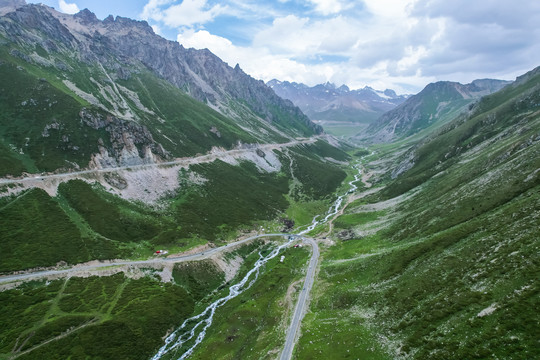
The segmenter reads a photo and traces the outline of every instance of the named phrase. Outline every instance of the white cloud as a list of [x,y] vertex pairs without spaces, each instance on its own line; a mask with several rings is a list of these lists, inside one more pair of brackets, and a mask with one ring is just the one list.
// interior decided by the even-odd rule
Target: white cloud
[[162,34],[161,28],[157,25],[151,25],[152,28],[155,34],[159,35],[163,35]]
[[74,3],[66,3],[66,1],[64,0],[59,0],[58,3],[60,11],[64,13],[70,14],[74,14],[79,12],[80,11],[78,6]]
[[177,35],[177,41],[185,47],[188,48],[202,49],[206,48],[217,54],[222,54],[222,59],[230,64],[235,62],[236,58],[235,54],[239,48],[233,45],[231,41],[225,38],[210,34],[207,30],[194,31],[193,29],[189,29]]
[[[540,51],[540,2],[532,0],[521,0],[518,6],[496,0],[484,0],[480,2],[436,0],[304,0],[313,10],[298,12],[299,7],[289,0],[266,2],[239,0],[183,0],[149,0],[140,17],[153,20],[165,33],[165,28],[180,28],[178,39],[185,47],[207,48],[233,66],[238,62],[242,69],[252,76],[266,81],[274,78],[305,83],[309,85],[329,81],[357,88],[367,85],[377,88],[394,88],[397,92],[419,90],[429,82],[439,80],[451,80],[466,82],[483,77],[511,78],[534,67]],[[204,26],[224,13],[228,18],[220,18],[220,27]],[[227,22],[229,18],[238,18],[238,24]],[[220,33],[222,24],[228,35]]]
[[414,4],[416,0],[362,0],[367,9],[374,15],[379,18],[388,18],[400,21],[407,18],[409,11],[410,7]]
[[313,58],[319,55],[334,55],[347,56],[361,35],[357,30],[357,22],[352,19],[339,16],[333,18],[314,21],[308,18],[299,18],[293,15],[275,19],[271,25],[259,31],[253,38],[253,45],[257,47],[266,47],[273,53],[285,54],[298,59],[303,58],[308,59]]
[[144,6],[143,11],[140,16],[143,19],[148,20],[152,19],[153,20],[159,21],[163,20],[163,16],[161,6],[169,4],[175,0],[149,0],[149,2]]
[[163,22],[166,26],[173,27],[187,26],[188,27],[198,24],[203,24],[211,21],[217,16],[223,13],[227,7],[220,5],[209,6],[207,0],[184,0],[179,4],[172,4],[175,0],[150,0],[145,6],[140,17],[147,20],[153,20]]
[[540,53],[540,30],[537,25],[540,21],[540,1],[503,2],[495,0],[485,0],[481,2],[470,2],[462,0],[449,1],[435,0],[419,0],[411,9],[411,15],[418,19],[435,21],[441,24],[438,34],[426,48],[428,53],[417,63],[423,74],[456,81],[467,82],[479,77],[493,77],[511,79],[518,75],[539,65],[536,54]]
[[315,10],[320,13],[324,15],[328,15],[337,14],[341,12],[346,9],[350,8],[354,5],[352,3],[339,0],[308,0],[315,5]]

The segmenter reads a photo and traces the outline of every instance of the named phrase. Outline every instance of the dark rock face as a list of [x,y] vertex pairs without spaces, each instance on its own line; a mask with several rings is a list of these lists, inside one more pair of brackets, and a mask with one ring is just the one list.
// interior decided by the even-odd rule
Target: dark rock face
[[353,239],[357,237],[353,230],[349,229],[345,230],[343,230],[338,233],[336,235],[339,240],[346,241]]
[[[103,141],[98,144],[102,155],[106,154],[109,159],[107,164],[103,163],[100,166],[107,167],[114,165],[135,165],[153,160],[149,155],[148,151],[162,159],[167,159],[169,154],[159,143],[155,142],[152,135],[148,129],[144,126],[131,121],[122,120],[112,116],[106,116],[83,109],[80,114],[81,121],[93,129],[104,129],[109,133],[110,137],[109,141],[111,145],[107,150]],[[129,162],[126,158],[126,154],[129,154]],[[114,160],[111,164],[112,158]]]

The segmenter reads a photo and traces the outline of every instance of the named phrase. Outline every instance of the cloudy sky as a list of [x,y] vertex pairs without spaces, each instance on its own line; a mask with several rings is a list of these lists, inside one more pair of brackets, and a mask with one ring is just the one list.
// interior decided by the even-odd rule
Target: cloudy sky
[[427,83],[440,80],[450,80],[465,83],[480,78],[512,79],[540,64],[540,0],[293,0],[55,0],[26,1],[40,2],[67,13],[73,13],[87,7],[102,19],[110,14],[148,21],[157,33],[171,40],[176,40],[186,47],[207,48],[232,66],[239,62],[242,69],[253,77],[267,81],[274,78],[313,85],[329,81],[338,85],[345,84],[354,89],[369,86],[379,89],[391,88],[400,93],[414,93],[422,89]]

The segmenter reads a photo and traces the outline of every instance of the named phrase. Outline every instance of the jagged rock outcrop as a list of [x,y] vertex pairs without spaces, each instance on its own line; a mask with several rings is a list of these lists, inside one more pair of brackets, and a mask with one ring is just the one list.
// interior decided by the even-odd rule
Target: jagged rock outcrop
[[108,132],[110,146],[107,147],[101,138],[98,144],[100,153],[95,155],[92,159],[91,166],[101,168],[107,167],[126,166],[153,163],[170,157],[170,154],[159,144],[155,142],[151,133],[146,127],[137,123],[116,118],[110,115],[106,116],[83,109],[80,114],[81,121],[90,127],[97,130],[104,129]]
[[355,232],[351,229],[346,229],[341,231],[336,234],[337,239],[341,240],[342,241],[346,241],[354,239],[358,237]]

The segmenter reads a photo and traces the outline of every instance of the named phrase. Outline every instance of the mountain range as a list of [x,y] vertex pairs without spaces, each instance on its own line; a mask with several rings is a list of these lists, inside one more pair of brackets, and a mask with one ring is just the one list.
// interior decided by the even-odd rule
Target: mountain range
[[[3,78],[16,86],[1,88],[4,110],[0,120],[3,130],[0,139],[4,159],[12,164],[11,175],[23,172],[50,171],[60,168],[86,167],[91,160],[96,167],[111,164],[135,164],[207,152],[215,145],[229,149],[243,143],[285,142],[295,138],[321,133],[321,128],[313,123],[292,103],[280,98],[262,82],[249,77],[237,65],[234,69],[207,50],[186,49],[177,43],[166,40],[155,34],[146,22],[111,16],[101,21],[90,11],[84,10],[74,15],[67,15],[43,5],[24,5],[24,1],[2,1],[3,16],[0,20],[1,68]],[[12,120],[23,113],[34,120],[22,122]],[[62,138],[60,152],[51,141]],[[5,130],[25,126],[25,131]],[[79,137],[83,131],[85,139]]]
[[398,95],[392,90],[379,91],[367,86],[357,90],[351,90],[345,85],[338,87],[331,83],[320,84],[312,87],[294,82],[280,81],[273,79],[266,84],[283,98],[291,101],[297,106],[312,120],[330,130],[337,126],[350,131],[351,127],[356,129],[364,127],[377,119],[384,113],[396,107],[407,99],[409,95]]

